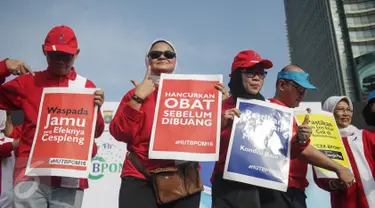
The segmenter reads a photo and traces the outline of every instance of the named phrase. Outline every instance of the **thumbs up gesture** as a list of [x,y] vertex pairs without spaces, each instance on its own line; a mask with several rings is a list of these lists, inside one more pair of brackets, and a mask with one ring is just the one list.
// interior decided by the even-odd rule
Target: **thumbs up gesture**
[[150,78],[151,72],[151,68],[149,64],[147,70],[147,71],[143,80],[141,83],[136,82],[138,81],[132,80],[131,81],[136,88],[135,91],[135,93],[139,98],[144,99],[148,96],[155,90],[155,86],[153,82]]
[[297,131],[297,141],[300,143],[306,143],[309,139],[312,133],[312,129],[311,126],[308,125],[309,121],[309,114],[306,114],[305,118],[302,124],[298,126]]

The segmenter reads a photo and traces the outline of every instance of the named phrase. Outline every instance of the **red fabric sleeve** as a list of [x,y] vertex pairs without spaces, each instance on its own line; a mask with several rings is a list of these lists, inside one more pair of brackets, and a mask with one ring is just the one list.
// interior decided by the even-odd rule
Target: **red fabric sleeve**
[[0,158],[2,159],[10,157],[13,150],[12,142],[8,142],[6,143],[5,143],[1,145],[0,146]]
[[332,190],[329,184],[329,181],[333,179],[325,178],[319,178],[317,177],[315,169],[313,167],[312,173],[313,171],[313,176],[315,184],[322,189],[327,191],[330,192],[335,190]]
[[97,150],[98,150],[96,142],[94,142],[92,153],[92,157],[93,159],[96,155],[97,154]]
[[0,62],[0,83],[4,83],[6,79],[6,77],[10,76],[11,72],[10,74],[9,72],[6,65],[6,60],[8,60],[8,58]]
[[115,115],[112,120],[109,127],[110,134],[117,140],[127,143],[133,139],[141,128],[143,124],[144,112],[133,109],[128,103],[131,99],[134,93],[135,89],[133,89],[126,94],[123,98],[117,110]]
[[22,125],[18,125],[20,126],[13,126],[13,130],[10,136],[11,138],[15,139],[19,139],[20,137],[21,132],[22,128]]
[[0,84],[2,84],[0,88],[0,109],[5,110],[19,110],[21,105],[21,101],[24,96],[22,93],[23,80],[28,76],[33,76],[31,75],[23,75],[16,78],[10,81],[5,84],[3,84],[8,76],[10,75],[9,71],[8,71],[5,63],[6,59],[0,62]]
[[293,159],[299,157],[299,156],[307,147],[310,143],[310,138],[305,144],[301,144],[297,142],[297,137],[296,135],[292,137],[291,144],[291,159]]
[[363,130],[363,138],[368,144],[368,145],[371,149],[370,148],[371,152],[371,155],[374,161],[375,159],[375,131],[371,131]]
[[18,147],[14,150],[14,154],[16,158],[18,157],[18,153],[19,147]]
[[[97,138],[101,136],[104,130],[105,126],[104,120],[99,106],[98,110],[96,124],[95,133],[94,137]],[[88,88],[96,88],[95,84],[89,80],[87,80],[85,87]]]

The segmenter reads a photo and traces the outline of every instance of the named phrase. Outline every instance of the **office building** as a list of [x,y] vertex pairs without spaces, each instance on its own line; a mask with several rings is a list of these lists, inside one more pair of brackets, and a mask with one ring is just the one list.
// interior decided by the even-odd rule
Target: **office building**
[[320,91],[309,91],[306,95],[306,101],[322,101],[332,95],[347,95],[354,101],[359,101],[364,99],[368,93],[375,89],[375,0],[284,0],[285,7],[287,31],[289,45],[290,63],[299,65],[310,74],[310,81],[318,87]]

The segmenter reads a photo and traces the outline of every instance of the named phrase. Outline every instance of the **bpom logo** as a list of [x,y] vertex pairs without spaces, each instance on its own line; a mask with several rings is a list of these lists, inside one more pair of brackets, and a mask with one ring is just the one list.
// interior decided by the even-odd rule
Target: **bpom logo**
[[112,121],[113,115],[113,110],[103,110],[103,114],[105,123],[108,124]]
[[105,176],[104,175],[103,171],[100,171],[104,169],[103,164],[105,164],[105,162],[104,158],[98,156],[92,159],[92,170],[90,174],[89,175],[89,179],[96,180],[100,179]]
[[[89,174],[89,179],[94,180],[98,180],[102,178],[107,174],[121,174],[123,165],[122,160],[120,161],[116,160],[116,155],[111,151],[114,149],[114,145],[109,143],[103,143],[98,150],[98,152],[100,148],[100,154],[99,154],[95,157],[92,160],[91,166],[91,170]],[[110,157],[113,156],[115,157]]]

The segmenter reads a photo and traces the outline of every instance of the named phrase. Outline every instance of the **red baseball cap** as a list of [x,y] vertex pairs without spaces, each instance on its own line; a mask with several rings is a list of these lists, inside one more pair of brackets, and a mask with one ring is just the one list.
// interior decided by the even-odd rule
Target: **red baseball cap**
[[63,26],[57,26],[51,29],[47,35],[45,39],[45,42],[43,46],[44,50],[48,52],[55,51],[63,52],[76,55],[78,48],[78,44],[77,39],[74,32],[73,31],[70,27],[62,25]]
[[230,77],[234,72],[234,71],[240,68],[246,68],[251,67],[259,63],[263,63],[266,70],[267,69],[272,68],[273,64],[270,60],[264,59],[262,59],[260,55],[256,52],[252,50],[246,50],[239,52],[235,57],[233,62],[232,65]]

